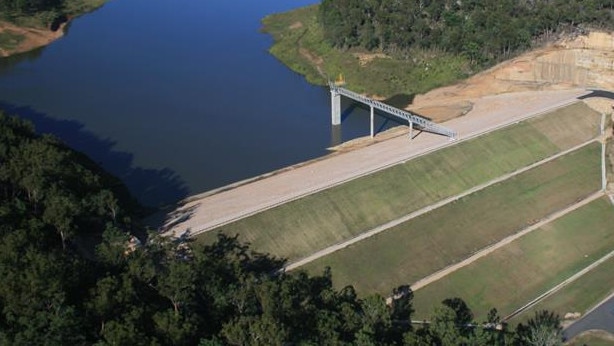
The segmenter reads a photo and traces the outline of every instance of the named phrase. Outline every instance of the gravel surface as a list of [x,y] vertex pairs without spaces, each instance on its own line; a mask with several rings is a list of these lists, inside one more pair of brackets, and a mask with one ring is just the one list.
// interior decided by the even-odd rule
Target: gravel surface
[[369,146],[336,155],[331,155],[304,165],[288,168],[254,181],[229,188],[214,194],[205,194],[187,199],[189,201],[169,215],[166,234],[178,236],[189,229],[192,236],[267,209],[358,177],[363,176],[426,153],[493,130],[536,115],[545,111],[577,101],[578,97],[589,93],[583,89],[553,91],[534,91],[504,94],[484,97],[470,101],[473,105],[472,110],[462,117],[453,119],[441,124],[454,130],[459,134],[456,141],[452,141],[445,137],[426,133],[421,133],[411,141],[406,135],[379,142]]

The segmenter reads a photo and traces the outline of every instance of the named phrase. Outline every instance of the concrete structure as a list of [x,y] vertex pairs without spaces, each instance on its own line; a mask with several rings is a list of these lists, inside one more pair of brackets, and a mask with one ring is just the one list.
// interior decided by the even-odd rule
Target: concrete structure
[[455,139],[457,135],[456,132],[443,126],[437,124],[422,117],[369,98],[341,87],[331,82],[329,84],[331,95],[331,117],[332,125],[337,125],[341,124],[341,97],[342,95],[370,106],[370,136],[374,137],[374,110],[377,109],[385,112],[403,121],[407,121],[410,129],[409,133],[410,139],[413,138],[413,129],[416,128],[422,131],[443,135]]
[[582,88],[563,91],[534,91],[495,95],[472,100],[473,107],[466,115],[447,121],[445,125],[458,131],[458,140],[452,142],[441,136],[435,135],[417,136],[409,146],[405,137],[401,136],[377,142],[362,148],[324,157],[320,159],[265,174],[254,178],[200,194],[185,200],[179,208],[168,215],[164,228],[165,234],[178,237],[187,229],[191,230],[190,235],[194,236],[217,228],[229,223],[288,202],[372,173],[431,152],[535,116],[540,113],[575,102],[588,92]]

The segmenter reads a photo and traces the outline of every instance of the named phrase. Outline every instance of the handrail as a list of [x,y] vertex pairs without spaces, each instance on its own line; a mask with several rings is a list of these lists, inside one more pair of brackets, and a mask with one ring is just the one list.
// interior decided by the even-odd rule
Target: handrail
[[330,90],[335,92],[383,111],[396,116],[418,126],[423,130],[428,132],[432,132],[447,136],[452,138],[456,138],[456,132],[443,126],[437,124],[422,117],[386,104],[372,99],[336,85],[330,81],[329,83]]

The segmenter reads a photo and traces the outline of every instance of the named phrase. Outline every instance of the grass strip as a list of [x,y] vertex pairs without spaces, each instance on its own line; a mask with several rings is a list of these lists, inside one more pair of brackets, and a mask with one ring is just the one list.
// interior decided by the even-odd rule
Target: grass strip
[[[581,143],[600,135],[601,118],[601,114],[588,106],[583,102],[577,102],[563,108],[558,109],[552,113],[556,114],[556,121],[551,117],[536,118],[532,125],[550,140],[554,144],[563,150],[572,147],[578,143]],[[572,129],[576,131],[569,131]]]
[[23,35],[18,34],[8,31],[3,31],[5,32],[0,32],[0,48],[7,50],[11,50],[14,49],[19,46],[19,44],[23,41],[24,37]]
[[[614,266],[614,258],[611,258],[586,274],[579,279],[571,283],[526,311],[509,321],[516,324],[527,320],[532,317],[534,311],[541,310],[547,310],[552,311],[558,314],[562,317],[569,312],[574,313],[578,312],[584,314],[614,291],[614,271],[611,270]],[[610,213],[614,213],[611,208]]]
[[351,238],[384,223],[394,220],[435,202],[460,193],[470,188],[540,160],[591,138],[590,134],[595,131],[595,115],[591,113],[576,113],[576,127],[563,127],[568,135],[568,141],[562,142],[563,135],[557,133],[559,145],[554,144],[538,130],[560,122],[559,110],[539,117],[435,152],[387,169],[302,198],[237,221],[199,236],[199,241],[210,242],[215,239],[216,230],[232,235],[239,234],[241,240],[251,243],[254,249],[287,258],[291,261],[304,257],[319,250]]
[[334,284],[338,287],[353,285],[362,294],[376,292],[387,294],[394,287],[405,284],[410,284],[426,276],[461,260],[489,245],[493,244],[550,214],[571,204],[600,189],[600,143],[593,143],[583,148],[442,207],[370,238],[308,264],[304,268],[318,273],[327,265],[333,269]]
[[[536,230],[457,271],[415,292],[414,307],[418,318],[427,317],[442,300],[451,296],[457,296],[465,300],[479,320],[483,319],[492,307],[496,307],[503,317],[589,265],[614,249],[614,235],[609,226],[614,223],[614,210],[606,197],[596,200]],[[588,293],[586,298],[578,299],[578,304],[585,304],[586,300],[591,301],[596,297]],[[532,311],[527,311],[528,316],[532,316]],[[614,283],[614,273],[612,277]]]

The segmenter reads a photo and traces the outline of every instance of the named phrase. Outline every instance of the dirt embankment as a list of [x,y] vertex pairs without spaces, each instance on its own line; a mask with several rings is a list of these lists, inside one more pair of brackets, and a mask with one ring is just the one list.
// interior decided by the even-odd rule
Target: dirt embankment
[[[531,51],[497,65],[457,84],[436,89],[425,94],[417,95],[411,104],[407,109],[438,122],[443,122],[469,113],[480,98],[514,92],[568,90],[582,88],[594,88],[614,91],[614,33],[592,32],[587,34],[564,39],[542,48]],[[347,151],[370,145],[378,141],[405,134],[405,132],[396,130],[380,133],[373,139],[364,137],[353,140],[331,149],[338,151]],[[589,106],[605,114],[613,113],[614,100],[603,98],[592,98],[584,100]],[[373,55],[357,56],[361,62],[368,63]]]
[[44,46],[63,36],[64,32],[64,28],[62,24],[59,29],[55,31],[53,31],[46,29],[36,28],[20,27],[10,23],[2,21],[0,21],[0,34],[8,34],[16,38],[17,43],[8,47],[0,47],[0,57],[3,57],[32,50],[36,48]]
[[471,109],[473,100],[481,97],[506,93],[536,90],[563,90],[575,88],[588,88],[614,90],[614,34],[604,32],[590,32],[589,34],[561,40],[546,47],[529,52],[480,73],[458,84],[433,90],[425,94],[416,96],[409,109],[440,122],[465,114]]

